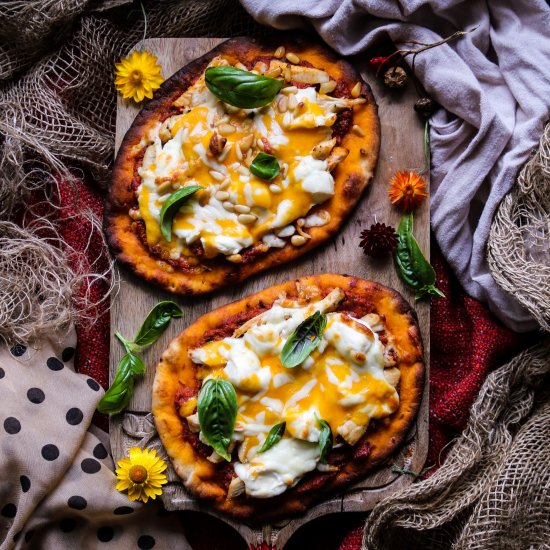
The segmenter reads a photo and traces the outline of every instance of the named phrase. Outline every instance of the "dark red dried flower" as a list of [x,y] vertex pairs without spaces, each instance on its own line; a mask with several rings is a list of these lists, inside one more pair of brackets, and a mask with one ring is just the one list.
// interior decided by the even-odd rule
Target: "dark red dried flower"
[[387,62],[388,58],[389,57],[374,57],[369,60],[369,64],[373,69],[378,71],[383,64]]
[[361,234],[360,246],[363,248],[366,255],[378,257],[391,252],[394,250],[398,243],[398,238],[394,228],[381,223],[375,223],[368,229],[364,230]]

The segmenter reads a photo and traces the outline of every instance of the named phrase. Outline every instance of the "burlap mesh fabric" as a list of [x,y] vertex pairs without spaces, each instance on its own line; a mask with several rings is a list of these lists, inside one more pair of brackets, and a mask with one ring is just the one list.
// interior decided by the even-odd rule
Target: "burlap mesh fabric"
[[492,274],[498,284],[511,293],[531,312],[546,331],[550,331],[550,122],[546,127],[537,151],[521,170],[515,187],[504,199],[500,205],[492,225],[488,243],[488,257]]
[[[116,107],[116,95],[114,91],[114,64],[143,37],[144,25],[140,3],[127,0],[92,1],[88,0],[41,0],[37,1],[0,1],[0,237],[9,238],[11,229],[7,222],[14,219],[23,220],[23,225],[29,227],[28,239],[34,239],[37,219],[45,214],[41,211],[35,216],[29,214],[26,203],[32,193],[42,192],[50,207],[56,207],[57,185],[70,185],[74,177],[91,176],[98,186],[106,185],[113,157]],[[80,271],[85,262],[73,261],[71,265],[57,265],[57,271],[66,270],[59,280],[72,282],[50,288],[56,294],[57,310],[45,310],[39,301],[29,299],[27,288],[21,288],[17,281],[28,278],[30,271],[20,264],[14,272],[12,257],[0,252],[0,277],[5,295],[13,297],[9,308],[0,309],[0,338],[26,343],[47,333],[53,323],[67,324],[95,307],[95,303],[83,304],[76,312],[67,289],[89,296],[94,294],[80,289],[90,281],[108,277],[106,273],[95,273],[90,277]],[[148,36],[162,37],[181,36],[230,36],[266,33],[267,29],[256,24],[236,0],[154,1],[142,2],[147,15]],[[56,254],[45,239],[43,243],[46,258]],[[102,223],[90,213],[90,222],[97,227]],[[17,334],[6,328],[18,323]]]
[[[143,24],[139,3],[122,0],[74,0],[0,1],[0,239],[16,239],[21,253],[15,265],[13,247],[0,252],[0,279],[3,295],[10,296],[10,307],[0,309],[0,327],[17,326],[17,337],[38,338],[58,321],[68,324],[72,319],[70,294],[74,290],[74,267],[62,263],[53,248],[61,244],[33,228],[15,230],[11,221],[26,222],[25,204],[29,194],[40,192],[50,201],[58,184],[70,185],[72,177],[90,177],[103,187],[108,179],[114,144],[116,99],[113,88],[113,64],[142,38]],[[444,464],[434,475],[379,505],[368,520],[365,541],[366,548],[462,548],[467,549],[550,547],[550,469],[550,406],[548,392],[541,390],[550,370],[550,344],[547,340],[490,375],[473,409],[468,428],[452,448]],[[548,264],[548,219],[550,195],[550,125],[546,130],[539,150],[521,173],[517,187],[505,198],[495,219],[489,245],[489,256],[494,278],[525,305],[546,329],[550,328],[550,268]],[[236,0],[150,1],[143,3],[148,17],[148,36],[228,36],[268,33],[248,16]],[[56,259],[54,284],[50,288],[56,299],[30,301],[17,283],[42,263],[36,253],[36,240],[40,238],[45,257]],[[25,242],[33,247],[32,264],[23,262]],[[14,336],[12,329],[0,333],[7,340]],[[42,311],[44,304],[56,303],[55,308]],[[28,320],[28,331],[22,323],[22,310]],[[35,321],[47,315],[40,327]]]
[[374,509],[367,523],[363,546],[369,550],[402,548],[444,550],[454,549],[467,550],[548,548],[550,544],[550,471],[548,464],[550,453],[550,392],[546,386],[550,372],[550,338],[519,355],[510,362],[489,375],[472,409],[467,428],[451,449],[442,467],[426,480],[412,485],[401,493],[382,502]]

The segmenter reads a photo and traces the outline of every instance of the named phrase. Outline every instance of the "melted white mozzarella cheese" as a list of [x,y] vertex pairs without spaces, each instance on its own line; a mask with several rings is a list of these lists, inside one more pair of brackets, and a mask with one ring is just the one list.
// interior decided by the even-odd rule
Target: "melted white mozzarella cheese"
[[249,496],[260,498],[269,498],[280,494],[297,483],[304,474],[316,468],[320,453],[318,444],[291,438],[284,438],[264,453],[257,455],[245,464],[236,463],[234,468],[237,476],[245,482],[246,492]]

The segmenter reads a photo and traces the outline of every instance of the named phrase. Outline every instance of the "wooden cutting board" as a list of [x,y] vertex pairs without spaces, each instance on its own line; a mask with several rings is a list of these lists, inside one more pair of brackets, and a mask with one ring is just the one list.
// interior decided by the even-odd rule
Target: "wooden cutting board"
[[[172,321],[162,338],[142,355],[148,370],[143,379],[137,382],[134,395],[125,413],[112,417],[110,423],[111,440],[115,461],[127,454],[129,447],[138,444],[156,447],[162,452],[150,413],[151,391],[156,365],[169,342],[187,326],[204,313],[222,305],[284,281],[305,275],[325,273],[340,273],[378,281],[401,292],[411,304],[415,297],[400,281],[389,258],[375,261],[365,256],[359,246],[360,232],[377,220],[397,227],[401,214],[390,205],[387,195],[389,178],[398,170],[425,169],[423,125],[412,108],[416,99],[412,85],[401,93],[388,93],[364,64],[352,59],[370,85],[379,107],[382,137],[380,158],[374,179],[356,208],[337,236],[293,263],[263,273],[238,285],[211,295],[192,298],[175,296],[146,284],[124,269],[120,269],[121,288],[113,303],[111,313],[111,352],[110,373],[111,379],[124,350],[114,337],[115,329],[130,339],[134,336],[149,310],[161,300],[172,299],[180,304],[184,312],[183,318]],[[305,515],[262,526],[244,524],[221,515],[198,502],[186,493],[174,472],[168,471],[169,482],[162,496],[166,509],[198,510],[217,516],[231,525],[253,546],[263,542],[281,549],[298,527],[323,514],[370,510],[380,499],[411,483],[413,476],[392,473],[392,467],[397,466],[418,473],[426,460],[428,439],[428,371],[423,401],[416,421],[402,449],[384,466],[341,494],[333,495],[313,507]],[[158,57],[165,78],[218,44],[223,39],[209,38],[148,39],[144,46]],[[116,137],[116,151],[139,109],[135,105],[122,100],[119,94],[118,101]],[[429,208],[426,200],[415,215],[415,235],[425,253],[429,255]],[[429,303],[423,302],[415,305],[424,342],[426,371],[429,365]]]

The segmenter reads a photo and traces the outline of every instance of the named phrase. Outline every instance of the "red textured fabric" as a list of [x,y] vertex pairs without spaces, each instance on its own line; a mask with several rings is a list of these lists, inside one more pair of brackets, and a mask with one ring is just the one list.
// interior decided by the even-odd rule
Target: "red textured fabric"
[[[435,244],[432,244],[432,259],[437,275],[437,285],[446,293],[446,298],[433,301],[431,311],[430,416],[430,441],[427,465],[433,465],[432,473],[443,458],[443,448],[464,429],[471,406],[487,374],[497,366],[510,358],[533,341],[533,336],[519,335],[503,327],[488,311],[484,305],[466,295],[456,280]],[[84,207],[90,208],[99,216],[103,211],[103,201],[99,192],[81,182],[76,187],[62,184],[59,200],[62,208],[52,214],[62,219],[61,236],[76,252],[69,260],[83,262],[84,269],[95,264],[95,271],[101,271],[108,265],[108,258],[97,233],[89,241],[90,224],[80,213]],[[77,327],[77,340],[76,369],[94,378],[106,388],[108,377],[109,335],[109,315],[106,303],[95,310],[95,321],[80,323]],[[311,546],[319,550],[355,550],[361,547],[363,515],[351,518],[324,519],[305,526],[291,539],[286,548],[292,550]],[[208,548],[201,545],[202,534],[195,532],[198,525],[205,525],[194,516],[193,521],[186,521],[193,547],[199,550]],[[96,283],[89,289],[95,300],[106,291],[106,283]],[[236,542],[223,547],[229,550],[244,547]],[[96,418],[96,423],[105,427],[105,418]],[[330,537],[323,529],[330,524]],[[224,528],[220,527],[216,530],[221,536]]]

